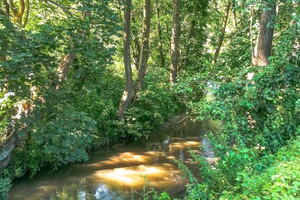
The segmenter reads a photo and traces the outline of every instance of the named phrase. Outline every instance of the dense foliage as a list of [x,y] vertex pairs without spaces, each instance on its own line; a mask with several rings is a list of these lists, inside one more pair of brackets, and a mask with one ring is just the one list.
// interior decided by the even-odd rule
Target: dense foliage
[[[168,88],[167,69],[155,68],[148,72],[147,83],[141,96],[136,105],[128,110],[126,121],[119,122],[116,117],[120,97],[124,84],[122,67],[115,55],[120,54],[116,51],[120,36],[121,17],[117,11],[118,7],[122,5],[107,1],[87,1],[83,5],[81,1],[40,2],[34,1],[30,11],[30,17],[26,29],[22,29],[9,20],[6,16],[0,14],[1,24],[1,55],[5,55],[5,59],[1,60],[1,132],[1,141],[6,139],[5,131],[10,130],[11,121],[17,125],[20,131],[18,133],[20,144],[13,152],[10,165],[1,171],[1,199],[5,197],[12,178],[22,176],[26,173],[32,176],[43,167],[57,168],[62,165],[88,159],[88,151],[117,142],[120,138],[137,139],[150,133],[152,129],[160,124],[178,110],[180,106],[173,94]],[[60,83],[56,78],[57,70],[65,55],[71,52],[77,54],[68,73],[68,78]],[[86,11],[92,12],[89,18],[83,19],[81,15]],[[26,124],[30,128],[29,132],[23,129],[21,124]],[[89,32],[86,36],[82,35],[84,29]]]
[[[203,72],[192,76],[183,77],[177,88],[179,94],[184,93],[189,101],[188,108],[201,120],[210,119],[223,121],[223,125],[219,133],[212,133],[206,136],[212,142],[219,161],[213,168],[209,166],[203,157],[194,154],[194,158],[199,164],[199,169],[204,181],[200,183],[194,180],[193,175],[189,174],[189,170],[181,164],[178,165],[190,176],[191,183],[188,187],[187,196],[191,199],[297,199],[299,195],[299,170],[288,170],[291,166],[297,163],[299,158],[299,138],[300,124],[299,101],[300,97],[299,88],[300,73],[299,68],[299,52],[295,51],[295,43],[299,35],[299,28],[300,10],[291,0],[280,5],[276,21],[275,32],[280,33],[275,36],[273,43],[273,54],[270,58],[270,65],[264,66],[250,67],[251,57],[251,41],[244,31],[249,32],[247,24],[240,23],[241,27],[229,34],[226,49],[220,56],[213,71],[206,72],[207,66],[203,65]],[[194,99],[195,92],[202,96],[206,93],[215,95],[213,99],[207,98]],[[249,15],[252,6],[262,6],[255,4],[249,4],[248,8],[244,8],[244,15]],[[287,16],[285,12],[288,8],[291,14]],[[201,81],[203,85],[197,85]]]
[[[176,161],[190,182],[187,186],[186,199],[297,199],[300,195],[300,151],[300,100],[299,37],[300,15],[299,0],[231,1],[181,0],[179,12],[178,69],[177,83],[173,85],[169,81],[173,43],[172,38],[174,21],[173,8],[177,1],[151,1],[151,18],[149,42],[150,50],[143,51],[145,22],[144,0],[125,1],[103,0],[72,0],[30,1],[30,7],[27,1],[0,0],[0,161],[0,199],[5,199],[14,178],[26,175],[32,176],[42,168],[55,169],[66,164],[88,160],[88,152],[117,142],[122,139],[133,140],[144,138],[151,138],[151,131],[177,112],[186,111],[198,120],[219,120],[223,123],[218,132],[210,133],[205,136],[212,143],[218,162],[211,167],[202,155],[191,152],[198,166],[202,179],[200,183],[183,163]],[[271,38],[271,55],[267,57],[268,63],[262,66],[254,65],[253,62],[262,33],[264,17],[274,2],[277,6],[277,14],[269,19],[266,28],[274,29]],[[125,86],[123,55],[126,50],[131,54],[133,78],[132,89],[134,94],[129,95],[130,102],[124,119],[118,120],[117,114],[120,109],[120,100]],[[122,27],[126,20],[122,12],[127,5],[131,11],[130,49],[123,49],[122,32],[126,33]],[[138,91],[136,84],[140,77],[140,59],[146,54],[148,64],[143,87]],[[152,190],[143,194],[143,199],[171,199],[165,191],[160,195]],[[10,163],[3,168],[6,159]]]

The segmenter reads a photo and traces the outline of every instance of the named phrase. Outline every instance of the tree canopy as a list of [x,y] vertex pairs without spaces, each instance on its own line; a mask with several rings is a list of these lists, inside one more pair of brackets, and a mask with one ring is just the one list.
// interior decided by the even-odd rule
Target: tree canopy
[[[269,195],[266,189],[259,191],[252,181],[261,174],[260,181],[267,180],[274,170],[282,170],[277,165],[282,159],[284,148],[291,152],[285,161],[299,162],[299,150],[296,154],[296,161],[291,158],[299,145],[300,124],[300,100],[299,37],[300,15],[299,0],[225,0],[121,0],[0,0],[0,189],[0,198],[5,199],[13,179],[28,174],[32,176],[43,167],[57,168],[68,163],[87,160],[89,152],[122,140],[136,140],[151,137],[151,131],[176,113],[186,112],[198,120],[219,120],[223,123],[218,132],[205,135],[211,141],[219,161],[214,171],[200,155],[192,155],[199,165],[203,182],[193,181],[187,186],[187,199],[240,199],[260,197]],[[299,194],[299,172],[295,172],[290,182],[284,182],[289,189],[275,188],[277,197],[296,198]],[[194,180],[188,169],[181,163],[177,164]],[[245,184],[251,184],[252,190],[247,189]]]

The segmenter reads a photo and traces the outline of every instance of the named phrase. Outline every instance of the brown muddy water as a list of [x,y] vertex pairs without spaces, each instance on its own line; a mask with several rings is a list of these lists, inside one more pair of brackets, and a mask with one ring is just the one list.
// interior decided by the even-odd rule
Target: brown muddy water
[[149,185],[159,192],[167,191],[171,197],[181,199],[184,197],[186,181],[182,177],[181,173],[174,161],[174,158],[185,163],[195,174],[199,174],[187,149],[198,151],[201,144],[206,146],[206,151],[202,152],[208,157],[214,157],[213,153],[209,148],[209,143],[202,138],[203,134],[213,129],[211,123],[205,122],[201,123],[188,120],[184,120],[183,122],[163,130],[160,130],[150,135],[149,139],[127,144],[120,144],[91,154],[89,162],[79,163],[64,167],[54,172],[43,171],[39,173],[33,178],[29,179],[24,178],[15,181],[12,188],[9,193],[9,200],[40,200],[68,199],[91,200],[89,199],[104,200],[131,199],[142,199],[142,195],[145,182],[149,181]]

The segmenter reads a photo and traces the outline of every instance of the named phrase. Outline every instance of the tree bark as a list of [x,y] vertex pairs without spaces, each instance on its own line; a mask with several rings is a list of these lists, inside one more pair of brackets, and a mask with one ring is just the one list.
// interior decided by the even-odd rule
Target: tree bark
[[[71,66],[76,56],[76,53],[72,52],[71,52],[64,57],[57,70],[57,74],[60,82],[66,79],[66,77]],[[81,16],[82,20],[86,20],[87,17],[90,16],[91,13],[87,11],[82,11],[82,12]],[[83,29],[81,33],[81,36],[85,39],[89,31],[89,29]],[[71,39],[71,46],[70,51],[72,51],[74,48],[74,44],[72,36]],[[59,88],[59,84],[55,87]]]
[[[12,0],[8,0],[7,2],[9,6],[9,10],[11,14],[12,12],[13,20],[14,22],[19,24],[21,28],[22,27],[25,28],[25,26],[26,26],[29,14],[29,0],[23,1],[25,0],[19,0],[19,10],[16,8]],[[23,17],[25,11],[25,19],[23,23]]]
[[[134,65],[137,71],[139,70],[140,61],[141,53],[141,46],[138,35],[138,31],[133,28],[131,28],[131,30],[133,42],[134,45],[131,45],[132,49],[133,59]],[[131,16],[132,23],[134,23],[135,19],[135,12],[134,14],[132,11]],[[139,13],[139,8],[137,12]]]
[[160,21],[159,6],[159,4],[158,0],[156,0],[156,13],[157,25],[158,37],[159,41],[159,45],[158,48],[159,46],[160,60],[160,64],[162,68],[163,68],[165,64],[163,51],[162,36],[161,26]]
[[[28,133],[33,127],[41,118],[43,115],[43,113],[40,113],[36,115],[31,115],[31,119],[27,119],[30,117],[25,117],[27,118],[22,120],[14,119],[12,122],[11,127],[9,127],[4,131],[3,136],[5,137],[3,141],[0,144],[0,170],[7,166],[9,164],[13,150],[25,139]],[[29,112],[27,115],[30,116]]]
[[144,11],[143,27],[142,40],[141,55],[139,68],[138,73],[138,77],[136,86],[136,90],[140,90],[143,87],[144,79],[146,72],[149,54],[149,37],[150,33],[151,13],[151,0],[145,0]]
[[119,109],[118,114],[118,118],[121,122],[125,117],[125,112],[130,102],[130,99],[132,91],[133,84],[132,83],[132,71],[131,67],[130,50],[130,21],[131,15],[130,17],[131,9],[131,0],[126,0],[125,4],[124,15],[124,30],[123,39],[124,47],[123,45],[124,51],[124,63],[126,78],[126,82],[124,91],[120,101]]
[[133,32],[132,36],[133,34],[133,43],[134,41],[135,48],[132,48],[133,55],[134,59],[134,64],[137,71],[139,70],[140,61],[141,53],[141,48],[139,40],[139,39]]
[[190,40],[191,40],[194,35],[196,22],[194,19],[191,23],[191,27],[189,32],[187,44],[186,51],[185,55],[184,62],[183,62],[185,66],[188,64],[189,59],[188,57],[190,52],[191,44]]
[[[300,45],[299,38],[296,37],[295,41],[294,42],[294,46],[293,44],[294,51],[292,53],[293,58],[294,57],[295,61],[295,65],[296,69],[298,67],[300,66],[298,66],[300,61],[299,60],[299,53]],[[293,26],[297,26],[295,27],[296,29],[296,33],[299,33],[299,24],[297,24],[297,20],[296,19],[298,18],[294,18],[291,22],[290,25]],[[296,0],[293,0],[293,3],[294,11],[296,11],[298,7],[297,8],[297,4]],[[293,13],[296,15],[297,15],[297,13]]]
[[225,14],[223,19],[221,33],[218,40],[218,44],[212,61],[211,68],[213,67],[213,66],[216,62],[221,49],[225,34],[226,26],[227,26],[227,22],[229,14],[230,7],[231,5],[231,1],[229,0],[225,10]]
[[149,37],[150,33],[151,13],[151,0],[145,0],[144,10],[143,13],[144,13],[143,20],[143,26],[142,39],[141,54],[138,72],[138,75],[137,80],[134,86],[134,93],[133,98],[131,104],[133,104],[135,103],[137,98],[138,98],[138,92],[142,89],[144,82],[144,78],[146,73],[148,60],[149,54]]
[[266,66],[270,63],[268,57],[271,56],[272,48],[272,43],[274,31],[276,12],[276,2],[270,3],[269,4],[266,0],[265,2],[267,3],[267,7],[263,9],[261,16],[260,27],[259,25],[260,28],[255,48],[253,57],[252,58],[252,66]]
[[179,45],[179,18],[180,4],[180,0],[173,0],[173,8],[172,27],[171,48],[170,49],[171,54],[170,69],[170,82],[171,86],[175,84],[177,79],[177,75],[178,61],[179,53],[178,49]]
[[249,27],[250,31],[250,36],[251,50],[251,57],[253,58],[254,53],[253,42],[253,23],[254,13],[253,15],[254,9],[252,5],[251,10],[250,25],[250,29]]
[[190,40],[194,37],[195,31],[196,22],[197,16],[199,12],[200,8],[200,1],[198,0],[195,1],[195,6],[193,20],[192,19],[190,29],[188,37],[187,44],[185,52],[184,59],[182,61],[182,66],[183,64],[185,68],[188,65],[189,61],[189,57],[191,46],[191,42]]
[[[76,54],[74,53],[68,53],[63,59],[59,66],[57,70],[57,74],[59,79],[59,83],[60,82],[66,79],[66,76],[75,58]],[[57,88],[59,88],[59,85],[57,85]]]
[[235,0],[232,0],[232,5],[233,19],[234,26],[236,29],[237,25],[237,21],[236,8],[236,4]]
[[30,10],[29,0],[26,0],[25,3],[25,12],[24,21],[22,25],[23,28],[26,28],[24,27],[28,24],[27,23],[29,16],[29,8]]

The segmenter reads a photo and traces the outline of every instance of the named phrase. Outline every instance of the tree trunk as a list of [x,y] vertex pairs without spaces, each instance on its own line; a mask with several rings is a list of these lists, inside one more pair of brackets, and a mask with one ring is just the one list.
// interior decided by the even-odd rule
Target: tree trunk
[[66,79],[66,76],[75,58],[76,54],[74,53],[68,53],[63,59],[59,66],[57,70],[57,73],[59,80],[60,83],[61,81]]
[[0,45],[2,45],[0,49],[0,62],[5,62],[6,60],[6,45],[5,41]]
[[163,68],[165,64],[163,63],[165,63],[164,60],[163,48],[162,39],[162,34],[160,21],[159,8],[159,4],[158,0],[156,0],[156,12],[157,26],[158,36],[159,42],[159,46],[160,60],[160,64],[162,68]]
[[173,0],[173,8],[172,27],[171,48],[170,50],[171,54],[170,69],[170,84],[173,85],[176,83],[177,77],[178,60],[179,54],[178,48],[179,46],[179,16],[180,0]]
[[[64,57],[57,70],[57,74],[60,82],[66,79],[66,77],[71,66],[76,56],[76,53],[72,52],[71,52]],[[86,20],[87,17],[90,16],[91,13],[87,11],[82,11],[82,12],[81,16],[82,20]],[[89,31],[89,29],[83,29],[81,33],[81,37],[82,35],[83,39],[85,39]],[[74,49],[74,44],[72,36],[71,39],[71,51]],[[59,84],[58,83],[56,87],[57,89],[59,88]]]
[[135,103],[137,98],[138,98],[138,92],[142,89],[147,68],[147,64],[149,55],[149,37],[150,33],[151,13],[151,0],[145,0],[144,10],[143,13],[144,13],[143,20],[143,24],[142,41],[141,54],[138,72],[138,75],[137,80],[134,86],[134,93],[133,98],[131,104],[133,104]]
[[[18,3],[18,8],[15,7],[13,0],[8,0],[7,2],[9,6],[9,9],[11,13],[13,16],[13,21],[18,24],[21,25],[19,26],[24,28],[26,25],[28,19],[29,11],[29,0],[26,0],[26,2],[23,0],[19,0]],[[25,20],[23,24],[23,18],[24,12],[26,9],[25,16]]]
[[[138,31],[136,31],[133,27],[131,30],[134,47],[133,45],[131,45],[132,49],[133,59],[135,67],[138,72],[139,69],[141,53],[141,46],[138,35]],[[135,19],[135,13],[132,13],[131,16],[132,23],[134,23]],[[139,13],[139,8],[138,11]]]
[[[43,113],[41,113],[34,115],[27,113],[28,117],[22,120],[23,119],[14,119],[11,124],[11,127],[9,127],[3,132],[4,139],[0,144],[0,170],[7,166],[9,164],[13,150],[23,141],[28,133],[33,127],[42,117]],[[29,115],[31,116],[29,120]]]
[[143,85],[144,79],[146,72],[149,54],[149,37],[150,33],[151,13],[151,0],[145,0],[144,13],[143,25],[142,42],[141,55],[139,68],[138,73],[138,77],[136,86],[136,90],[140,90],[141,89]]
[[183,62],[184,67],[186,67],[188,65],[189,61],[189,56],[191,47],[191,43],[190,41],[194,35],[196,22],[194,19],[191,23],[191,27],[189,32],[187,44],[185,53],[184,58],[182,64]]
[[185,53],[184,58],[182,61],[182,66],[183,64],[185,68],[188,65],[189,61],[189,57],[191,46],[191,41],[190,41],[193,37],[195,33],[195,29],[197,16],[199,12],[200,8],[200,1],[198,0],[195,1],[195,6],[193,20],[191,21],[191,25],[188,37],[186,49]]
[[26,7],[25,12],[24,21],[22,25],[23,28],[26,28],[24,27],[28,24],[27,23],[29,16],[29,8],[30,10],[29,0],[26,0],[25,3],[25,9]]
[[253,24],[254,12],[253,14],[254,10],[253,5],[251,8],[250,26],[249,28],[250,30],[250,36],[251,50],[251,56],[252,58],[254,54],[253,41]]
[[133,40],[135,47],[132,52],[133,52],[134,62],[135,67],[138,72],[139,69],[140,59],[141,55],[140,57],[141,53],[141,48],[139,40],[139,39],[133,32],[132,36],[133,34]]
[[[299,38],[296,37],[295,41],[294,42],[294,46],[293,44],[294,51],[292,53],[293,58],[294,56],[295,62],[295,66],[296,68],[299,67],[298,65],[300,61],[299,60],[299,53],[300,45]],[[296,26],[296,33],[299,33],[299,24],[297,24],[297,20],[296,19],[298,18],[294,18],[291,22],[290,25],[292,26]],[[298,7],[297,8],[297,4],[296,0],[293,0],[293,6],[295,11],[296,11]]]
[[131,0],[126,0],[125,4],[124,15],[124,33],[123,37],[124,49],[124,63],[126,78],[126,82],[125,89],[121,98],[119,108],[118,114],[118,118],[121,122],[125,117],[125,112],[130,102],[130,99],[132,91],[133,84],[132,83],[132,71],[131,67],[130,50],[130,26]]
[[232,0],[232,5],[233,19],[234,27],[237,28],[237,23],[236,8],[236,4],[235,0]]
[[252,66],[266,66],[270,63],[268,57],[271,56],[272,48],[272,43],[274,30],[276,13],[276,4],[275,2],[273,3],[268,3],[268,4],[267,8],[264,8],[261,15],[260,28],[255,48],[253,57],[252,58]]
[[223,40],[225,35],[226,25],[227,27],[227,22],[229,14],[230,7],[231,5],[231,1],[229,0],[225,10],[225,14],[223,19],[221,33],[218,40],[218,44],[212,61],[211,68],[213,67],[213,66],[216,62],[222,46]]

